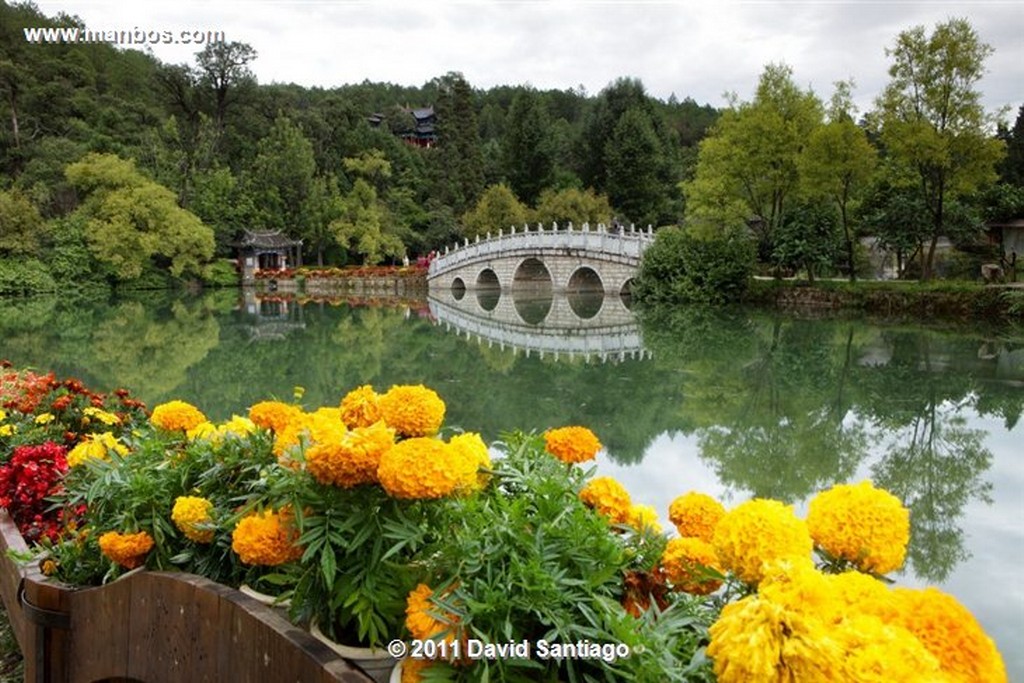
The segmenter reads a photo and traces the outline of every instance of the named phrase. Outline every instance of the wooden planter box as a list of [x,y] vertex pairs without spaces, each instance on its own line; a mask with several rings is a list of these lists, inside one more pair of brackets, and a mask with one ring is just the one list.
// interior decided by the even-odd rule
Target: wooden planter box
[[193,574],[137,571],[103,587],[73,588],[47,579],[36,567],[20,565],[8,555],[8,550],[26,551],[26,544],[5,510],[0,510],[0,593],[25,660],[25,683],[92,683],[98,681],[137,681],[142,683],[235,682],[367,683],[372,680],[322,643],[268,607],[234,589]]

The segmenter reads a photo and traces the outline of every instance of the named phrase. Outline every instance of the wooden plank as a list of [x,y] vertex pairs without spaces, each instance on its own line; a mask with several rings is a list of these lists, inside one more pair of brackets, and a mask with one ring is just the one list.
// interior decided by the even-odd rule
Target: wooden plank
[[0,509],[0,594],[11,625],[12,630],[22,652],[32,648],[32,644],[28,642],[34,630],[27,622],[20,606],[19,597],[19,587],[22,577],[22,566],[10,556],[7,551],[25,552],[27,547],[15,524],[5,509]]
[[78,590],[71,597],[71,631],[69,659],[69,672],[72,676],[71,680],[96,681],[125,676],[129,661],[130,635],[132,631],[131,608],[133,597],[133,584],[126,579],[102,586]]

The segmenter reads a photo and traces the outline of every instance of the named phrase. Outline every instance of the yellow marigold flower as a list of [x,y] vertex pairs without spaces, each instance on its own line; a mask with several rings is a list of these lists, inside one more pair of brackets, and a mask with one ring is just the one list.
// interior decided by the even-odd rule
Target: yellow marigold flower
[[13,435],[17,429],[16,425],[12,424],[7,424],[0,426],[0,437],[7,437]]
[[268,429],[277,434],[304,413],[298,406],[277,401],[264,401],[255,404],[249,408],[249,419],[260,428]]
[[887,623],[895,623],[899,608],[897,599],[886,584],[870,575],[855,571],[850,571],[839,574],[828,574],[826,578],[840,611],[844,614],[859,612],[878,617]]
[[143,531],[136,533],[127,534],[111,531],[101,535],[98,540],[99,546],[104,555],[116,563],[126,568],[131,569],[141,566],[146,556],[154,546],[154,540],[147,532]]
[[436,392],[422,385],[395,385],[379,399],[379,407],[385,422],[399,434],[406,437],[418,437],[431,436],[439,430],[443,422],[446,409],[445,404]]
[[55,574],[58,568],[58,563],[52,559],[49,558],[44,560],[41,564],[41,570],[43,574],[47,576],[51,576]]
[[348,428],[367,427],[377,422],[383,418],[379,404],[379,396],[370,385],[363,385],[349,392],[342,400],[340,404],[341,418]]
[[476,487],[480,489],[485,487],[489,479],[489,474],[480,470],[490,470],[492,466],[489,450],[486,444],[478,433],[467,432],[452,437],[449,441],[450,447],[462,450],[465,458],[474,460],[477,464],[478,472],[476,479]]
[[36,416],[34,420],[35,424],[41,425],[45,425],[51,423],[55,418],[52,413],[46,412],[47,413],[42,413]]
[[826,623],[837,623],[848,611],[838,596],[836,587],[829,581],[830,577],[817,569],[809,556],[792,556],[764,563],[762,567],[762,575],[758,588],[758,594],[764,598],[789,610],[806,613]]
[[694,537],[670,538],[661,559],[661,564],[666,576],[676,590],[697,595],[706,595],[715,591],[721,586],[722,581],[708,576],[708,570],[720,573],[718,559],[711,544],[702,539]]
[[112,426],[120,424],[121,420],[118,416],[114,414],[93,406],[87,406],[82,411],[83,415],[92,419],[95,419],[107,426]]
[[279,459],[284,459],[290,449],[300,446],[302,434],[307,433],[307,427],[311,419],[310,414],[300,411],[291,415],[289,422],[282,424],[279,429],[274,429],[274,440],[272,451]]
[[378,469],[378,479],[382,487],[393,497],[407,499],[434,499],[475,488],[478,467],[476,459],[467,455],[464,449],[455,448],[435,438],[417,437],[398,442],[381,457]]
[[670,505],[669,512],[669,519],[676,527],[680,537],[696,537],[710,543],[719,520],[725,515],[725,507],[711,496],[698,492],[690,491],[674,499]]
[[211,441],[217,440],[217,428],[211,421],[205,421],[186,431],[186,436],[191,442],[199,439]]
[[630,495],[623,485],[612,477],[603,476],[591,479],[581,490],[579,496],[583,503],[605,517],[613,524],[626,524],[629,520],[629,514],[632,503]]
[[176,526],[187,538],[198,543],[208,543],[212,542],[214,535],[210,513],[213,508],[212,502],[205,498],[192,496],[179,496],[175,501],[171,515],[172,520]]
[[125,455],[129,452],[126,446],[118,442],[111,432],[87,435],[67,454],[67,462],[70,468],[80,465],[90,458],[103,459],[108,459],[109,453],[113,451],[121,455]]
[[0,408],[0,422],[3,422],[7,417],[7,411],[2,408]]
[[1007,676],[1003,660],[994,643],[985,633],[972,614],[952,596],[930,587],[923,590],[897,588],[892,591],[898,602],[898,610],[895,623],[909,630],[939,662],[942,671],[958,683],[978,682],[995,683],[1005,683]]
[[724,569],[731,570],[742,580],[750,584],[756,584],[761,580],[763,563],[790,557],[808,557],[812,549],[812,542],[804,522],[796,517],[791,507],[770,499],[755,499],[745,502],[728,512],[719,522],[715,530],[712,543]]
[[793,611],[756,595],[752,595],[724,607],[718,619],[709,629],[710,641],[706,652],[713,660],[713,669],[718,683],[743,683],[760,682],[783,683],[794,681],[805,683],[832,683],[843,680],[843,651],[826,626],[811,615]]
[[594,459],[602,446],[595,434],[586,427],[578,426],[568,426],[549,430],[544,434],[546,450],[560,460],[566,463],[578,463]]
[[951,680],[941,672],[938,661],[913,634],[901,627],[885,623],[877,617],[860,614],[852,614],[841,622],[833,633],[843,649],[843,661],[844,675],[838,680],[853,681],[860,683],[946,683]]
[[421,640],[431,639],[444,634],[443,640],[447,642],[454,642],[456,626],[459,620],[457,615],[445,612],[431,600],[435,592],[428,585],[420,583],[407,597],[407,601],[405,626],[414,639]]
[[329,442],[339,440],[346,433],[346,428],[341,418],[341,410],[336,407],[321,407],[309,415],[306,424],[311,442]]
[[388,427],[381,421],[367,427],[359,427],[345,433],[338,440],[314,443],[306,451],[306,468],[319,483],[349,488],[363,484],[375,483],[377,479],[377,471],[381,458],[394,444],[394,430]]
[[812,538],[829,555],[851,561],[862,571],[883,574],[896,570],[903,565],[910,534],[909,512],[896,497],[886,491],[875,488],[869,480],[855,484],[840,484],[818,494],[810,501],[807,518],[807,525]]
[[638,531],[648,531],[652,533],[658,534],[662,532],[662,528],[658,518],[658,514],[655,508],[649,505],[634,504],[629,507],[627,524]]
[[178,400],[174,400],[154,407],[150,419],[152,425],[165,430],[186,432],[191,429],[206,421],[205,415],[196,407],[186,402]]
[[231,436],[238,437],[244,437],[253,433],[257,430],[257,426],[250,418],[233,414],[231,418],[217,427],[218,433],[223,437]]
[[267,510],[248,515],[239,521],[232,534],[232,549],[244,564],[274,566],[298,559],[302,554],[302,548],[297,545],[298,533],[291,524],[291,517],[289,513]]

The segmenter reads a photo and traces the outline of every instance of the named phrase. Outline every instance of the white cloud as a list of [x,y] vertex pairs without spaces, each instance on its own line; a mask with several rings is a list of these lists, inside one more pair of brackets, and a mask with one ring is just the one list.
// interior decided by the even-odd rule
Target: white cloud
[[[326,88],[369,80],[417,86],[450,71],[461,71],[476,88],[529,83],[539,88],[569,89],[582,84],[593,94],[621,76],[639,77],[652,95],[666,99],[671,93],[721,107],[723,92],[732,91],[749,100],[764,65],[782,61],[793,67],[795,79],[827,98],[835,81],[852,77],[858,82],[857,101],[866,110],[888,80],[886,50],[899,32],[916,25],[930,27],[953,16],[965,16],[997,53],[988,62],[990,73],[981,84],[987,107],[1018,107],[1024,100],[1024,4],[1013,2],[880,2],[876,1],[760,2],[583,2],[333,2],[310,0],[243,2],[163,1],[127,4],[105,0],[43,0],[37,3],[48,15],[63,11],[78,15],[92,28],[208,28],[226,31],[228,39],[253,44],[260,56],[253,66],[260,82],[289,82]],[[154,54],[169,62],[189,61],[194,49],[177,46],[154,46]]]

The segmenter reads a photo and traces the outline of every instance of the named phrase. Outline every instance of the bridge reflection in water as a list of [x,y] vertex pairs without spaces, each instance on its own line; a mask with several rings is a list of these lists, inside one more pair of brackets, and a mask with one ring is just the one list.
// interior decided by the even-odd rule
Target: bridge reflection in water
[[535,290],[503,292],[496,288],[474,291],[453,291],[430,292],[428,302],[433,319],[447,330],[510,352],[569,360],[581,359],[587,362],[619,362],[627,360],[646,360],[653,356],[643,346],[642,335],[628,298],[596,292],[555,293]]

